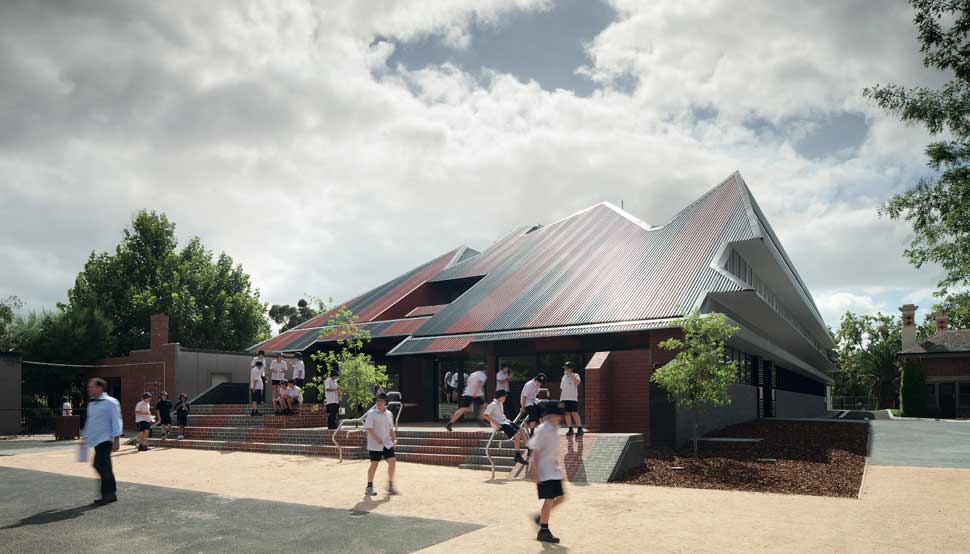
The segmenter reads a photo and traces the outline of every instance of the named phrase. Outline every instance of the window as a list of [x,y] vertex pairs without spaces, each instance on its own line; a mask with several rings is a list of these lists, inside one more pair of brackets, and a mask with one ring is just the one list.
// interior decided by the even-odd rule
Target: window
[[568,361],[573,362],[575,370],[582,370],[584,366],[581,354],[575,353],[553,353],[549,354],[539,354],[537,364],[538,370],[546,374],[548,383],[559,383],[563,376],[562,366]]
[[499,370],[504,363],[510,366],[510,377],[513,382],[523,383],[533,378],[537,372],[537,363],[536,356],[532,355],[526,356],[511,356],[499,357]]

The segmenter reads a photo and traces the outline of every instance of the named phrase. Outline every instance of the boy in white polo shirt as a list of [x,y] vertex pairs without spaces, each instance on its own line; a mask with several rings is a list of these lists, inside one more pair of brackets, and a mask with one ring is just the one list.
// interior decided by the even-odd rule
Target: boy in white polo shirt
[[560,543],[559,539],[552,534],[549,528],[549,521],[552,511],[561,505],[565,498],[562,484],[563,476],[560,461],[560,442],[558,430],[562,420],[563,407],[561,402],[542,402],[543,421],[536,429],[534,435],[529,441],[531,451],[530,458],[533,474],[536,475],[538,496],[542,503],[540,513],[534,519],[540,527],[536,539],[543,542]]
[[288,366],[283,357],[283,354],[280,352],[276,354],[276,359],[270,363],[270,369],[271,377],[274,393],[274,395],[279,395],[282,389],[286,388],[287,381],[286,374]]
[[142,401],[138,402],[135,407],[135,420],[138,431],[137,440],[138,444],[137,451],[145,451],[150,450],[147,443],[151,424],[155,421],[151,413],[151,406],[150,402],[153,395],[147,392],[143,394]]
[[303,388],[305,381],[305,365],[302,359],[302,354],[298,352],[294,354],[295,360],[292,364],[293,372],[292,378],[298,388]]
[[520,451],[520,444],[528,439],[527,433],[512,422],[508,420],[504,410],[504,403],[507,397],[507,390],[497,390],[494,399],[485,409],[482,417],[489,422],[494,430],[502,430],[509,439],[513,440],[513,447],[515,452],[514,459],[517,464],[527,464]]
[[338,425],[339,405],[339,396],[340,390],[336,378],[339,377],[339,372],[336,368],[332,369],[324,384],[325,392],[325,401],[328,418],[328,429],[337,429]]
[[561,392],[560,399],[564,405],[565,414],[564,416],[565,422],[568,427],[567,435],[573,435],[573,422],[575,422],[577,436],[582,436],[584,433],[578,411],[578,389],[581,379],[579,375],[575,373],[573,362],[566,362],[563,366],[563,377],[561,381]]
[[546,381],[546,375],[540,372],[531,380],[524,385],[520,398],[521,412],[526,414],[528,418],[526,425],[528,427],[530,436],[539,422],[540,416],[537,403],[537,397],[540,389]]
[[452,425],[460,419],[466,412],[477,410],[480,406],[484,404],[484,385],[487,380],[487,375],[483,370],[479,369],[468,376],[465,387],[459,402],[459,408],[452,415],[446,427],[447,431],[452,431]]
[[387,397],[386,393],[381,393],[376,396],[375,405],[365,416],[364,427],[367,433],[367,445],[370,461],[368,472],[368,481],[365,494],[371,496],[377,495],[372,484],[381,459],[387,460],[388,468],[388,493],[392,495],[397,493],[393,483],[396,462],[395,458],[394,447],[397,441],[392,411],[386,409]]
[[263,400],[263,361],[258,359],[254,361],[254,365],[251,370],[250,381],[251,399],[252,407],[250,416],[260,416],[261,414],[258,410],[258,406]]

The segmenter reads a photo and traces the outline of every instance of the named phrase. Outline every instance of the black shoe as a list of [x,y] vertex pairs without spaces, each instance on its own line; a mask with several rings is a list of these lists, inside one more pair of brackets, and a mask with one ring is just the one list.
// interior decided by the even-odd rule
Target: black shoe
[[514,462],[517,464],[527,465],[527,460],[522,456],[521,452],[516,452],[514,458]]
[[567,432],[566,434],[567,436],[571,436],[575,433],[574,432],[573,428],[569,427]]
[[534,515],[533,520],[534,521],[536,525],[541,527],[541,517],[538,513]]
[[584,431],[582,427],[578,428],[576,434],[577,436],[581,436],[584,435]]
[[452,424],[450,421],[445,427],[449,432],[453,431]]
[[537,535],[537,540],[543,542],[555,543],[559,543],[560,539],[552,535],[551,530],[547,529],[540,528],[540,529]]
[[99,506],[103,506],[117,501],[117,497],[113,495],[113,496],[102,498],[94,501],[92,505]]

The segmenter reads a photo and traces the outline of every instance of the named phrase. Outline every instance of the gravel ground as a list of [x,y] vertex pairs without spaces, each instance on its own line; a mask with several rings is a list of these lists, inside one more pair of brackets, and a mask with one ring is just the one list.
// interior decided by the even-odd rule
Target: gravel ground
[[648,452],[643,467],[631,473],[626,482],[637,484],[693,488],[751,491],[823,496],[854,497],[859,494],[865,463],[869,427],[863,424],[775,421],[755,421],[726,428],[707,436],[745,438],[763,438],[763,442],[751,444],[721,444],[701,443],[700,458],[694,458],[689,448],[678,451],[667,449],[655,449]]

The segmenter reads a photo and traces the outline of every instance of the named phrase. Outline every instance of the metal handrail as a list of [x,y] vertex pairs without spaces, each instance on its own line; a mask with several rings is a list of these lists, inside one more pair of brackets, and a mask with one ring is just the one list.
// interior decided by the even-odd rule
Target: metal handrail
[[[360,418],[344,419],[339,422],[337,427],[334,431],[332,437],[332,442],[338,449],[338,463],[343,462],[343,451],[344,447],[337,441],[337,437],[340,431],[344,428],[345,424],[352,424],[356,427],[363,424],[367,413],[376,407],[376,404],[370,407]],[[395,430],[397,430],[400,416],[403,411],[403,403],[399,401],[391,401],[386,403],[386,408],[390,409],[393,406],[397,406],[400,408],[395,415],[394,424]],[[351,431],[347,433],[360,432],[364,429],[355,429]]]
[[[494,429],[485,447],[485,456],[490,463],[492,475],[491,479],[495,480],[495,464],[490,452],[491,445],[496,435],[502,429]],[[513,425],[519,424],[522,417],[521,424],[525,424],[528,420],[528,415],[524,413],[519,413],[513,421]]]

